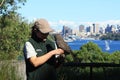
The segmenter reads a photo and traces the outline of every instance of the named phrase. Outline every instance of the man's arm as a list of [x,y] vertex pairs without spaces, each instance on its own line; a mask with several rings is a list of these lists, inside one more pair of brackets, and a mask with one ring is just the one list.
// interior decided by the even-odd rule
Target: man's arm
[[36,67],[43,64],[54,55],[59,54],[63,54],[65,52],[61,49],[55,49],[57,50],[53,50],[47,53],[42,56],[36,57],[38,56],[33,56],[29,58],[30,62],[35,66],[33,67]]

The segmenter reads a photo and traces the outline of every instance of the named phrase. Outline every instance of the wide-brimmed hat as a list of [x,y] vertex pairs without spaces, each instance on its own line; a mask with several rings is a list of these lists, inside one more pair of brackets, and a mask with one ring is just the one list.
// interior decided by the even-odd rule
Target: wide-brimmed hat
[[39,30],[43,33],[48,33],[53,31],[53,30],[50,26],[47,20],[43,19],[39,19],[35,21],[34,26],[37,26],[35,27],[39,29],[37,30]]

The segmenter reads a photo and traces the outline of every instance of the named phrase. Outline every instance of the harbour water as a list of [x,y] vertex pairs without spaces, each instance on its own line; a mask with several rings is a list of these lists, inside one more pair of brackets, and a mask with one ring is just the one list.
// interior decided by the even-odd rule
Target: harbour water
[[71,48],[73,50],[80,50],[80,47],[85,44],[89,42],[90,41],[94,42],[95,43],[100,47],[103,52],[107,52],[112,53],[115,51],[119,51],[118,50],[120,51],[120,41],[106,40],[76,40],[72,42],[68,42],[68,44]]

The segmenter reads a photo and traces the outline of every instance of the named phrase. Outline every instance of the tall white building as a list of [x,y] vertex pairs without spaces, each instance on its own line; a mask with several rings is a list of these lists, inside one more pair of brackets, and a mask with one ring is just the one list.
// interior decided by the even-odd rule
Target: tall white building
[[97,34],[98,32],[99,34],[99,24],[93,24],[93,33]]

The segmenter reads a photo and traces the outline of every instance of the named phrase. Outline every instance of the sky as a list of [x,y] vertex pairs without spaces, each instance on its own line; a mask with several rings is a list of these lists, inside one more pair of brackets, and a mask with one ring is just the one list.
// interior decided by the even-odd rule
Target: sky
[[27,0],[27,3],[26,1],[25,6],[21,6],[22,8],[17,11],[24,17],[30,21],[32,21],[40,18],[44,18],[48,20],[52,28],[58,30],[58,29],[61,30],[63,26],[64,25],[68,26],[73,29],[78,27],[78,26],[82,24],[87,26],[88,25],[92,25],[94,23],[100,24],[100,25],[113,24],[120,24],[120,9],[119,11],[120,5],[120,0]]

